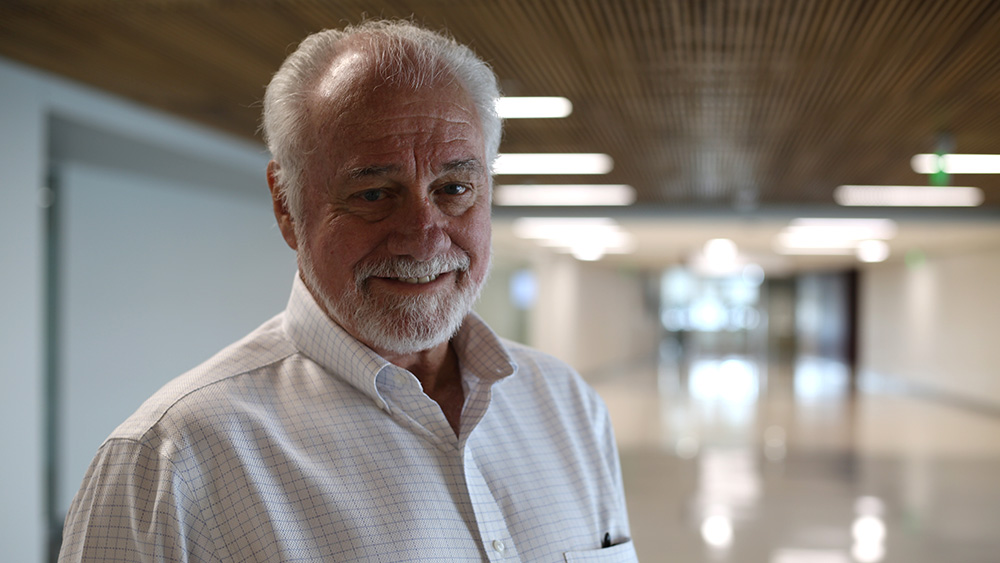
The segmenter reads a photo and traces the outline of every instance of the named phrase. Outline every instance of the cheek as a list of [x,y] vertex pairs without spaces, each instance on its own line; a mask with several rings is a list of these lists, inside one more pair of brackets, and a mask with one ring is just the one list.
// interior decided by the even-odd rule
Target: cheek
[[367,253],[368,249],[359,234],[362,230],[339,228],[334,225],[324,225],[320,228],[315,228],[310,231],[308,241],[312,263],[320,282],[332,289],[340,289],[347,283],[353,284],[355,266]]
[[492,249],[491,240],[491,225],[488,215],[478,223],[472,226],[467,233],[467,239],[465,249],[473,259],[473,274],[477,281],[482,281],[485,277],[488,271]]

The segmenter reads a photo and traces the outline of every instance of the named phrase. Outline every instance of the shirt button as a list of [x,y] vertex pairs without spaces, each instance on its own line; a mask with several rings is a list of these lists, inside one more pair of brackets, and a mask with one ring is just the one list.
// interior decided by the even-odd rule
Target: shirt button
[[505,551],[506,547],[503,541],[502,541],[498,539],[492,542],[492,545],[495,551],[499,553],[503,553]]

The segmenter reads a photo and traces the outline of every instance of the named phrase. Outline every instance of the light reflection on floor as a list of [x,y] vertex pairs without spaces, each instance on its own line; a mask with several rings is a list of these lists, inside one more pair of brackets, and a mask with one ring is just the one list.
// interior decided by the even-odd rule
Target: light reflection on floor
[[852,391],[849,371],[841,362],[805,357],[782,365],[766,365],[746,356],[728,355],[665,362],[593,383],[609,405],[618,436],[634,538],[641,561],[681,563],[718,562],[761,563],[997,563],[1000,558],[1000,419],[925,399]]

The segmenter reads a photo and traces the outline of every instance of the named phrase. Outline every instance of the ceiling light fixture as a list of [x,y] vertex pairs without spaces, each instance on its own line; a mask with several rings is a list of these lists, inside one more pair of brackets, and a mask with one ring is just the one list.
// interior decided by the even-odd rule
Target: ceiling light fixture
[[976,187],[902,186],[858,185],[844,185],[836,188],[833,194],[834,199],[839,205],[846,206],[953,207],[972,207],[981,205],[985,199],[982,190]]
[[710,261],[728,263],[735,261],[738,255],[738,248],[734,241],[724,238],[716,238],[706,242],[702,250],[704,257]]
[[845,256],[856,254],[856,248],[852,246],[848,248],[840,247],[816,248],[800,248],[783,246],[780,241],[774,245],[775,252],[779,254],[786,255],[824,256],[829,255],[836,256],[840,255]]
[[777,247],[783,249],[790,250],[823,251],[819,253],[852,253],[857,246],[858,241],[853,239],[828,238],[798,235],[794,233],[786,232],[781,232],[776,236]]
[[514,184],[496,186],[494,200],[498,205],[509,206],[621,206],[630,205],[636,201],[636,192],[632,186],[620,184],[589,184],[573,185]]
[[699,253],[694,254],[690,259],[688,264],[691,270],[705,277],[726,277],[738,274],[745,265],[745,261],[740,256],[738,247],[733,240],[724,238],[715,238],[707,241]]
[[504,119],[545,118],[564,118],[571,114],[573,109],[572,103],[567,98],[561,97],[502,97],[497,100],[495,105],[498,115]]
[[863,261],[866,257],[873,259],[867,261],[880,261],[873,258],[883,251],[888,255],[888,246],[881,246],[877,243],[893,238],[897,232],[897,224],[889,219],[813,218],[801,218],[794,220],[779,233],[775,240],[774,249],[782,254],[817,255],[846,255],[857,254]]
[[543,246],[550,247],[563,252],[571,252],[577,259],[589,261],[597,260],[609,253],[625,253],[632,252],[635,246],[632,237],[610,218],[538,218],[530,217],[516,220],[513,225],[513,231],[516,236],[534,240]]
[[863,262],[872,263],[885,261],[888,257],[890,253],[890,246],[883,240],[866,240],[859,243],[856,249],[856,254],[859,260]]
[[914,171],[921,174],[934,174],[940,171],[950,174],[1000,174],[1000,155],[984,154],[947,154],[943,155],[931,154],[918,154],[911,158],[911,166]]
[[609,155],[598,153],[505,153],[498,156],[494,164],[494,173],[500,175],[531,174],[579,174],[592,175],[609,173],[613,168],[613,160]]
[[882,218],[798,218],[791,221],[785,228],[783,232],[806,238],[815,238],[845,240],[853,241],[871,239],[892,239],[896,234],[899,228],[894,220]]

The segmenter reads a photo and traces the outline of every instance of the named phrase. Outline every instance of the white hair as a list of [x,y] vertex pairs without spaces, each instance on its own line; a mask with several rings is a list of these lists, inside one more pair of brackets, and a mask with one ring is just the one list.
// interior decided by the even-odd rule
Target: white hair
[[294,219],[301,216],[303,180],[307,157],[315,148],[316,140],[306,105],[314,88],[325,76],[336,57],[356,45],[373,59],[374,65],[384,80],[397,85],[406,85],[416,88],[430,84],[443,75],[449,75],[459,83],[471,98],[479,116],[484,137],[487,166],[491,169],[499,149],[502,125],[495,109],[495,101],[500,95],[497,79],[490,67],[467,47],[444,35],[427,30],[407,21],[379,21],[367,22],[340,30],[325,30],[308,36],[284,62],[269,83],[264,97],[262,127],[265,142],[278,166],[276,178],[280,193]]

